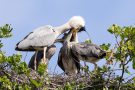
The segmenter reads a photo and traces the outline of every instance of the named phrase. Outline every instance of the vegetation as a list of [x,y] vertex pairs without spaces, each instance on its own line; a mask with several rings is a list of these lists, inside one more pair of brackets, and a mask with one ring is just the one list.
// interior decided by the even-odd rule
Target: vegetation
[[[19,54],[14,54],[11,56],[6,56],[4,52],[1,49],[4,46],[2,42],[2,39],[8,38],[12,36],[12,29],[10,25],[7,24],[1,27],[0,26],[0,78],[0,90],[46,90],[50,89],[55,90],[74,90],[78,89],[79,90],[135,90],[135,76],[134,78],[135,73],[132,73],[129,69],[129,67],[133,69],[135,69],[135,26],[131,26],[121,27],[117,25],[112,25],[108,30],[108,32],[114,36],[116,42],[114,46],[111,44],[103,44],[102,43],[101,48],[107,51],[107,55],[106,58],[107,64],[102,67],[98,68],[97,69],[93,71],[89,71],[89,67],[88,66],[84,67],[82,67],[82,73],[75,76],[56,75],[58,74],[55,74],[49,75],[45,72],[46,66],[44,65],[40,65],[37,71],[28,68],[27,64],[25,62],[21,61],[21,57],[23,57]],[[129,63],[133,64],[131,65],[133,66],[129,66]],[[126,74],[126,77],[123,76]],[[119,72],[119,74],[116,73]],[[88,40],[87,43],[89,42]]]

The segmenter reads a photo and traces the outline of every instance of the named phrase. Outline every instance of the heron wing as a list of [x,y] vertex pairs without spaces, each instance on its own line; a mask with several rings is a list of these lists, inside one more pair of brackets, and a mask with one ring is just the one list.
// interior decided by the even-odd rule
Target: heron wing
[[100,47],[94,44],[89,44],[82,42],[84,43],[77,43],[73,45],[72,45],[71,49],[73,53],[81,56],[90,57],[98,57],[98,55],[97,50],[101,48]]
[[61,48],[59,53],[58,56],[58,61],[57,62],[59,67],[64,71],[65,71],[62,60],[63,59],[62,56],[62,48]]
[[46,26],[42,26],[38,28],[33,31],[33,36],[32,35],[28,38],[33,38],[34,35],[35,36],[46,35],[54,32],[53,27],[50,25],[44,25]]
[[21,41],[17,44],[17,47],[20,49],[29,49],[31,47],[35,47],[33,48],[37,47],[50,46],[54,43],[55,40],[58,36],[56,32],[54,32],[53,27],[46,25],[48,26],[45,26],[38,28],[29,34]]
[[73,54],[72,53],[70,50],[71,49],[65,46],[67,45],[64,45],[60,50],[58,57],[58,65],[64,72],[67,71],[68,71],[68,73],[73,71],[73,72],[77,69],[78,74],[80,71],[80,60]]
[[75,64],[75,65],[77,68],[78,74],[80,71],[80,59],[79,61],[78,57],[77,57],[72,53],[74,52],[71,52],[72,58],[73,56],[73,60]]
[[46,57],[49,61],[53,55],[54,55],[56,50],[56,46],[55,45],[51,45],[53,46],[48,47],[46,53]]
[[30,42],[31,46],[45,46],[53,43],[57,35],[56,34],[54,31],[52,26],[48,25],[40,27],[35,30],[33,30],[35,31],[26,38],[30,41],[31,41],[31,44]]

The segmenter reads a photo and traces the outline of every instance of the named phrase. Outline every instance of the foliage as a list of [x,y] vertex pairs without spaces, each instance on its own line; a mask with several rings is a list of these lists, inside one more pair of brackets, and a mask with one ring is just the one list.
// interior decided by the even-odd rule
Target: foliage
[[5,26],[0,27],[0,38],[4,38],[11,37],[13,35],[11,33],[12,29],[10,25],[8,24],[3,25]]
[[[129,26],[121,27],[117,25],[113,24],[108,30],[108,32],[114,36],[115,40],[115,45],[109,43],[100,45],[101,48],[107,52],[107,57],[106,55],[105,59],[108,63],[102,67],[98,67],[96,70],[90,71],[88,66],[84,67],[81,67],[82,70],[80,74],[68,76],[55,74],[51,75],[46,73],[45,70],[47,66],[45,65],[40,64],[37,71],[30,69],[29,69],[26,63],[22,61],[21,60],[22,55],[18,54],[14,54],[11,56],[6,56],[5,52],[1,51],[1,48],[4,46],[1,40],[0,43],[0,90],[46,90],[50,89],[59,90],[88,90],[135,90],[135,79],[134,75],[135,73],[132,73],[129,69],[129,63],[132,63],[132,68],[135,69],[135,27],[133,26]],[[7,24],[1,27],[0,28],[0,38],[3,39],[8,38],[12,36],[12,32],[11,34],[12,29],[10,25]],[[86,40],[86,43],[91,43],[91,40]],[[124,74],[127,74],[128,77],[124,77]],[[117,72],[121,72],[118,75]],[[118,66],[120,67],[115,67]]]

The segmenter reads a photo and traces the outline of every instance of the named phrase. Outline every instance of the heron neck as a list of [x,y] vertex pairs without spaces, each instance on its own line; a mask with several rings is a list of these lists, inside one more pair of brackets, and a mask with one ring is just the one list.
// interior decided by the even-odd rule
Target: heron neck
[[60,26],[56,27],[56,29],[59,35],[60,34],[61,34],[67,31],[71,28],[69,24],[67,23],[65,24],[64,24]]
[[79,42],[78,39],[77,31],[75,30],[73,30],[73,34],[71,40],[71,42],[75,42],[78,43]]
[[78,40],[78,36],[76,32],[75,38],[75,42],[78,43],[79,41]]
[[70,42],[72,35],[72,31],[71,29],[68,33],[67,37],[66,37],[65,41]]

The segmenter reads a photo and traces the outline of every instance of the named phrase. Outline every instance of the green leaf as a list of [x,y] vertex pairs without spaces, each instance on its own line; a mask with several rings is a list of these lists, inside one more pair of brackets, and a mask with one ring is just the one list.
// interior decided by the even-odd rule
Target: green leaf
[[38,88],[39,87],[43,85],[41,83],[36,81],[36,80],[30,78],[31,83],[36,87]]
[[108,30],[108,32],[117,36],[121,34],[121,27],[115,24],[113,24]]
[[44,64],[40,64],[38,67],[38,68],[37,72],[41,75],[44,75],[47,68],[47,65]]
[[12,36],[11,32],[13,28],[10,28],[12,27],[8,24],[5,25],[1,27],[0,28],[0,38],[4,38],[11,37]]
[[93,42],[89,39],[85,40],[85,43],[91,44]]
[[3,44],[0,39],[0,48],[4,47],[3,46]]
[[73,90],[73,89],[70,83],[68,81],[64,88],[64,90]]
[[6,58],[4,54],[1,52],[0,55],[0,63],[2,63],[6,62]]
[[108,50],[111,45],[109,42],[108,44],[103,44],[99,46],[104,50]]
[[135,57],[132,62],[132,66],[134,70],[135,68]]

